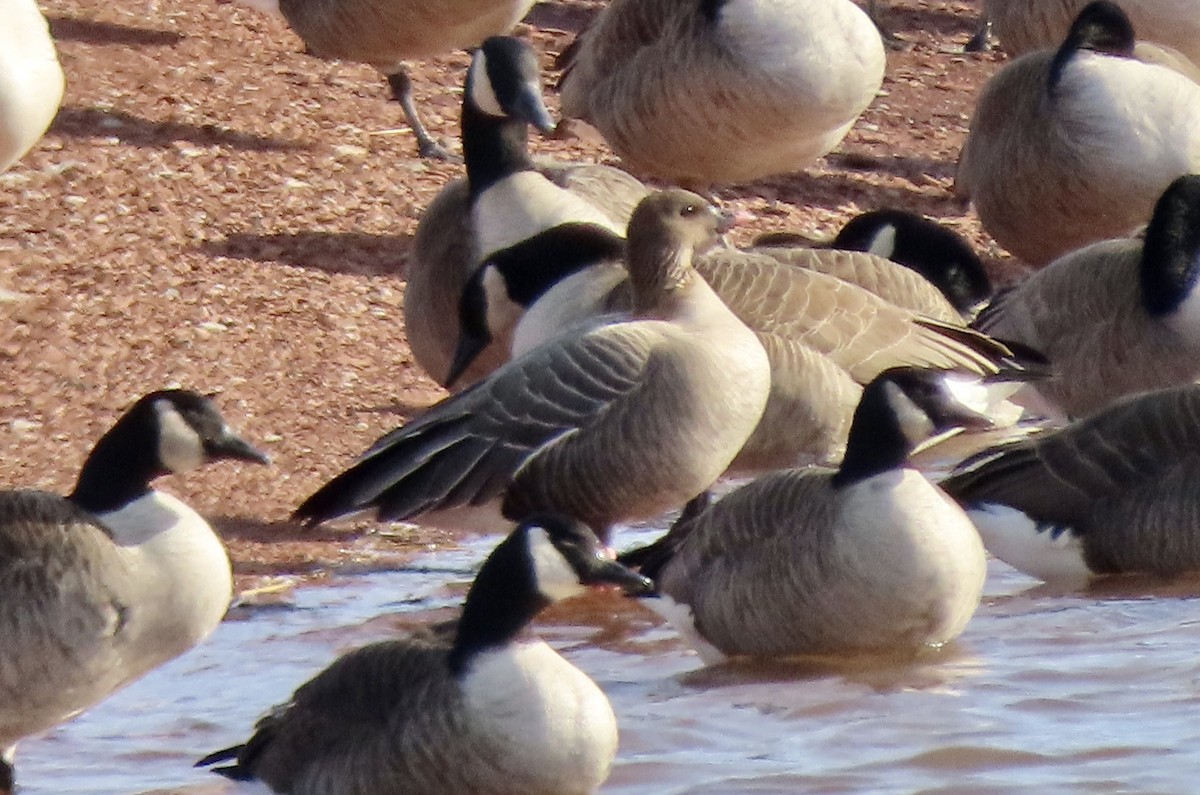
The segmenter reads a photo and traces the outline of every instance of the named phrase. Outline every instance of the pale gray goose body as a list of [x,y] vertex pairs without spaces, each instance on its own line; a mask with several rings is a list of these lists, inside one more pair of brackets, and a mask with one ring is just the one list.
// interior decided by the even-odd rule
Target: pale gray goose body
[[1146,221],[1159,195],[1176,176],[1200,171],[1200,83],[1173,68],[1142,59],[1153,47],[1135,44],[1133,27],[1118,6],[1101,0],[1085,7],[1058,51],[1035,51],[1012,61],[988,81],[980,95],[958,165],[956,191],[973,202],[985,229],[1006,249],[1031,264],[1040,265],[1088,243],[1125,234]]
[[1063,428],[985,452],[958,467],[942,485],[965,506],[992,554],[1028,574],[1051,582],[1078,583],[1098,575],[1132,572],[1170,574],[1200,570],[1200,495],[1194,487],[1200,477],[1200,386],[1191,384],[1133,396]]
[[1143,237],[1098,242],[1063,256],[999,297],[977,318],[976,327],[988,333],[1043,350],[1053,366],[1053,377],[1027,387],[1036,391],[1035,404],[1046,414],[1080,416],[1096,411],[1124,395],[1194,381],[1200,378],[1200,305],[1195,288],[1200,275],[1200,175],[1178,177],[1161,196]]
[[478,360],[451,380],[459,334],[456,323],[459,299],[469,278],[490,255],[520,259],[528,269],[560,269],[564,248],[575,247],[573,266],[584,267],[578,256],[606,258],[593,252],[619,250],[628,215],[647,191],[639,182],[615,169],[597,165],[535,164],[527,150],[527,126],[532,123],[547,132],[554,126],[542,100],[541,79],[535,54],[527,45],[512,38],[489,39],[469,69],[462,107],[462,139],[468,177],[447,184],[423,213],[416,231],[408,263],[404,310],[407,338],[417,362],[439,383],[470,384],[508,360],[507,338],[477,352]]
[[97,443],[83,466],[75,489],[68,497],[32,490],[0,492],[0,600],[10,608],[0,612],[0,750],[4,751],[0,780],[10,779],[13,748],[21,738],[44,731],[97,704],[114,691],[191,648],[215,629],[232,599],[232,574],[224,546],[203,518],[177,498],[150,488],[151,480],[172,472],[184,472],[216,459],[267,460],[230,430],[210,400],[183,390],[154,392],[137,401]]
[[523,523],[489,555],[469,591],[453,640],[407,638],[373,644],[346,654],[298,689],[291,700],[261,719],[247,743],[209,755],[197,765],[230,762],[215,772],[258,787],[255,791],[289,795],[443,795],[456,792],[483,795],[583,795],[594,792],[607,777],[617,746],[617,722],[607,698],[592,680],[539,640],[519,636],[542,607],[583,592],[588,584],[616,584],[632,594],[649,590],[651,582],[600,554],[593,531],[575,521],[553,516],[536,516]]
[[784,470],[761,477],[674,526],[662,540],[634,554],[643,559],[642,571],[656,580],[659,596],[646,603],[678,624],[709,663],[727,656],[906,654],[941,645],[958,636],[977,607],[986,572],[985,550],[972,524],[958,506],[907,462],[909,453],[933,433],[964,425],[987,424],[985,418],[959,405],[937,372],[904,368],[885,372],[868,385],[856,410],[845,457],[839,469],[816,468]]
[[405,60],[428,58],[479,46],[487,37],[508,33],[533,5],[533,0],[236,0],[261,11],[281,15],[304,43],[307,51],[318,57],[368,63],[384,75],[414,134],[422,157],[447,158],[449,154],[428,132],[421,121],[413,100],[411,80],[403,64]]
[[309,521],[321,521],[372,508],[380,520],[405,519],[474,527],[481,516],[495,523],[500,513],[512,522],[533,511],[554,510],[582,519],[607,537],[614,522],[653,516],[684,503],[716,481],[740,449],[762,415],[770,383],[769,363],[756,336],[727,308],[692,267],[693,251],[714,243],[719,219],[701,198],[683,191],[666,191],[643,199],[630,222],[627,257],[634,298],[632,320],[561,335],[501,368],[486,379],[435,406],[417,420],[381,438],[358,461],[303,502],[295,515]]
[[595,126],[631,169],[694,185],[742,181],[801,169],[836,146],[877,93],[883,77],[885,58],[880,35],[866,14],[847,0],[612,0],[563,55],[566,71],[560,84],[564,116],[584,119]]

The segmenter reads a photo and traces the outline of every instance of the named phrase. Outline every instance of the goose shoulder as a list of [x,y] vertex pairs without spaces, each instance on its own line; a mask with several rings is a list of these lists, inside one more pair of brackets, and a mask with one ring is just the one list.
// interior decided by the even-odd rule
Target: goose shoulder
[[564,115],[585,119],[597,127],[622,158],[636,168],[664,177],[704,183],[746,180],[798,168],[835,147],[872,99],[882,80],[885,53],[878,33],[866,15],[850,2],[809,3],[802,0],[777,0],[765,3],[731,0],[706,5],[675,0],[621,1],[610,4],[571,48],[568,68],[561,85]]
[[1189,483],[1200,474],[1200,461],[1196,454],[1200,440],[1200,388],[1192,384],[1129,398],[1064,428],[984,452],[960,465],[943,484],[969,511],[991,552],[1012,565],[1045,580],[1075,580],[1105,573],[1138,572],[1172,573],[1200,568],[1200,539],[1193,522],[1200,505]]
[[5,0],[3,5],[5,24],[0,32],[0,173],[5,170],[34,146],[50,125],[57,112],[63,95],[65,80],[48,24],[34,0]]
[[131,613],[139,608],[134,577],[134,560],[114,545],[109,530],[92,516],[57,495],[34,491],[0,492],[0,596],[6,603],[24,605],[21,611],[5,611],[0,620],[0,634],[6,651],[0,662],[0,693],[7,707],[0,716],[0,746],[9,746],[18,739],[53,726],[78,712],[81,704],[90,705],[132,677],[124,662]]
[[915,271],[885,258],[864,252],[828,249],[765,246],[752,249],[791,265],[806,268],[830,275],[859,286],[898,306],[947,322],[961,322],[962,316],[935,285]]

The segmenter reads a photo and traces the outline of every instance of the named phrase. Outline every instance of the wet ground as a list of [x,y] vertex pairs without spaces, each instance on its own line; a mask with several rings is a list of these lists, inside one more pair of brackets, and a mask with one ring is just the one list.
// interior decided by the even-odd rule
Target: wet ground
[[[1057,594],[994,561],[982,605],[959,643],[920,662],[859,664],[816,663],[738,664],[704,669],[671,630],[633,600],[599,596],[554,609],[538,623],[538,633],[599,682],[610,697],[621,724],[621,751],[604,793],[808,793],[1195,792],[1200,760],[1200,616],[1200,583],[1117,582],[1085,594]],[[212,795],[224,791],[219,778],[189,767],[198,756],[244,739],[257,716],[346,649],[443,617],[461,600],[472,571],[497,539],[479,539],[460,550],[426,556],[403,571],[338,577],[325,584],[298,589],[277,602],[237,608],[208,642],[64,727],[20,747],[21,795],[133,795],[154,791]]]

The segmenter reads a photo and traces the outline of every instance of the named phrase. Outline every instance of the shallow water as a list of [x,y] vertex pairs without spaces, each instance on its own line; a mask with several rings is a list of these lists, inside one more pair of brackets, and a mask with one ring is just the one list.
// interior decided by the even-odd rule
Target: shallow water
[[[706,669],[657,618],[631,600],[600,596],[553,610],[538,626],[543,637],[599,682],[610,697],[621,724],[621,751],[604,793],[898,793],[1097,792],[1195,793],[1200,786],[1200,582],[1167,586],[1128,582],[1087,594],[1053,594],[999,562],[992,563],[981,607],[956,646],[918,663],[878,663],[840,669],[830,664],[729,665]],[[189,767],[200,755],[245,739],[255,719],[343,650],[444,616],[462,597],[472,569],[497,539],[485,539],[418,561],[411,570],[345,577],[332,584],[300,589],[283,605],[237,608],[209,641],[54,732],[22,744],[17,758],[21,795],[131,795],[156,791],[211,795],[224,791],[219,777]]]

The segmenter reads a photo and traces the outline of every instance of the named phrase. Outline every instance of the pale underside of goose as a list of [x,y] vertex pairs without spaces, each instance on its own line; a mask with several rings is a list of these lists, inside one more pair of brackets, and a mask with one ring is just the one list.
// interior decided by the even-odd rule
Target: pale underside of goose
[[[480,248],[487,245],[477,241],[466,180],[459,179],[448,183],[424,212],[415,233],[408,263],[404,308],[406,332],[415,359],[434,379],[443,384],[455,352],[459,331],[457,322],[460,296],[468,279],[480,264]],[[607,166],[538,161],[539,172],[559,187],[572,192],[604,214],[610,223],[622,230],[634,207],[649,191],[640,182],[623,172]],[[488,346],[460,379],[457,386],[469,385],[501,365],[509,359],[508,338],[503,338]],[[552,196],[548,201],[558,204]]]
[[[1089,0],[984,0],[984,9],[1004,50],[1014,57],[1030,51],[1055,48],[1065,37],[1076,17]],[[1125,0],[1119,4],[1130,19],[1140,39],[1172,47],[1194,62],[1200,63],[1200,2],[1196,0]]]
[[434,0],[380,2],[376,0],[257,0],[261,3],[275,4],[312,53],[321,57],[356,61],[369,64],[386,73],[395,69],[402,60],[426,58],[476,46],[489,36],[509,32],[533,5],[532,0]]
[[1127,572],[1176,573],[1200,569],[1200,496],[1194,488],[1200,473],[1200,391],[1194,384],[1130,398],[1070,426],[993,450],[962,466],[943,485],[965,504],[991,552],[1021,570],[1047,580],[1076,580],[1096,574]]
[[976,532],[959,508],[915,470],[904,468],[883,473],[839,491],[831,486],[831,469],[790,470],[769,475],[726,496],[697,520],[657,578],[658,589],[681,609],[690,605],[696,630],[711,647],[725,655],[776,655],[909,652],[946,643],[961,633],[977,605],[986,570],[984,551]]
[[64,77],[47,23],[33,0],[5,0],[0,6],[5,22],[0,27],[0,172],[4,171],[33,147],[49,126],[57,113],[64,91]]
[[744,181],[803,168],[835,147],[874,97],[882,81],[885,59],[880,35],[866,14],[846,0],[780,0],[715,2],[716,24],[711,23],[693,0],[615,0],[579,37],[561,85],[563,115],[585,119],[599,129],[612,147],[632,169],[695,184]]
[[1051,377],[1027,386],[1045,400],[1044,408],[1060,416],[1084,416],[1109,404],[1123,395],[1195,381],[1200,375],[1200,319],[1190,301],[1180,315],[1156,319],[1140,305],[1142,241],[1133,238],[1098,242],[1060,258],[993,302],[976,323],[979,329],[993,336],[1026,344],[1043,352],[1053,364]]
[[[1004,247],[1027,262],[1040,265],[1088,243],[1125,234],[1148,219],[1156,200],[1177,175],[1200,171],[1200,85],[1174,69],[1137,60],[1084,51],[1070,58],[1052,95],[1046,86],[1054,51],[1039,51],[1022,56],[997,73],[982,90],[960,158],[955,191],[973,201],[985,229]],[[1139,54],[1154,48],[1139,44]]]

